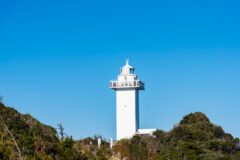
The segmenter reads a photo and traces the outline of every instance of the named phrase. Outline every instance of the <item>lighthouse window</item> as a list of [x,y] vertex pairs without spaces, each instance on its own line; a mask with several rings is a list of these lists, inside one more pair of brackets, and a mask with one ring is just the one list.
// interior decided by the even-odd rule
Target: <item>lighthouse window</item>
[[130,74],[133,74],[134,72],[134,70],[132,69],[130,69]]

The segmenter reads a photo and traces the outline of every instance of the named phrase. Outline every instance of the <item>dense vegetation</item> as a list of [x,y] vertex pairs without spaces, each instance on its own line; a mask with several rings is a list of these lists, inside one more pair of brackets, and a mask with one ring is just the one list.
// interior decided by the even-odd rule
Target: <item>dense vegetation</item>
[[95,159],[107,159],[111,156],[111,152],[109,148],[109,144],[107,142],[103,141],[100,149],[97,148],[97,137],[91,138],[90,137],[82,140],[76,141],[73,140],[72,137],[59,137],[56,130],[52,127],[42,124],[31,116],[27,114],[21,114],[14,109],[4,106],[4,104],[0,103],[0,160],[13,160],[17,159],[28,160],[72,160]]
[[231,135],[224,132],[222,128],[211,123],[207,117],[203,113],[197,112],[196,113],[185,116],[181,122],[170,131],[166,132],[159,130],[154,133],[154,136],[135,136],[130,140],[122,140],[117,143],[114,148],[114,154],[120,153],[121,157],[128,157],[128,159],[137,160],[153,159],[154,160],[217,160],[240,160],[240,152],[239,139],[237,138],[234,139]]
[[14,109],[4,106],[4,104],[0,103],[0,160],[14,160],[18,159],[27,160],[96,160],[113,159],[145,160],[149,159],[154,160],[240,160],[240,150],[239,139],[233,137],[229,134],[224,132],[222,128],[211,123],[207,117],[202,113],[198,112],[189,114],[182,119],[179,124],[175,126],[171,131],[167,132],[159,130],[154,133],[154,136],[142,135],[136,135],[131,139],[118,141],[114,144],[112,152],[109,148],[109,144],[104,140],[99,150],[97,146],[97,137],[91,138],[91,137],[80,140],[73,140],[72,137],[64,136],[61,132],[58,134],[56,129],[52,127],[43,124],[27,114],[21,114]]

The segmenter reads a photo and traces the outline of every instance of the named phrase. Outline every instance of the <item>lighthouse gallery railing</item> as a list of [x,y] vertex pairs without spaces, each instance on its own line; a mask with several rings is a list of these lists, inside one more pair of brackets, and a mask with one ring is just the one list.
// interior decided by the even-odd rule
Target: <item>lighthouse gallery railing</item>
[[139,88],[144,89],[144,83],[139,80],[136,80],[132,81],[110,81],[110,88],[114,88],[112,89],[117,88]]

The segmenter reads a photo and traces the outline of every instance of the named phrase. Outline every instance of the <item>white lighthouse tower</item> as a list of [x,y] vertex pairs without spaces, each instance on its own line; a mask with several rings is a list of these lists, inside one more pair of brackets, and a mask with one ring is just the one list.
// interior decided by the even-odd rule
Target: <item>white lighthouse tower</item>
[[117,124],[117,140],[119,140],[125,138],[130,138],[135,134],[138,132],[139,126],[139,90],[144,90],[144,83],[139,80],[134,72],[135,70],[133,67],[128,64],[128,59],[125,66],[121,68],[120,74],[118,76],[118,80],[116,81],[110,81],[110,88],[114,89],[116,92],[116,111],[117,116],[116,120]]

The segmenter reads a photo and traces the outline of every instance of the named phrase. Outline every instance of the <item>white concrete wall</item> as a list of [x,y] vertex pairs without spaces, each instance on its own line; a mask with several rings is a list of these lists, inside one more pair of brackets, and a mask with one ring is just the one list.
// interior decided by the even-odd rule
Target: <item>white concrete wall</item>
[[138,94],[138,90],[134,89],[119,89],[117,90],[116,91],[116,102],[117,110],[116,108],[117,116],[117,140],[119,140],[125,138],[131,138],[136,132],[138,130],[139,120],[138,114],[139,110],[139,106],[138,99],[139,101]]
[[138,129],[137,134],[146,134],[151,135],[158,129]]

